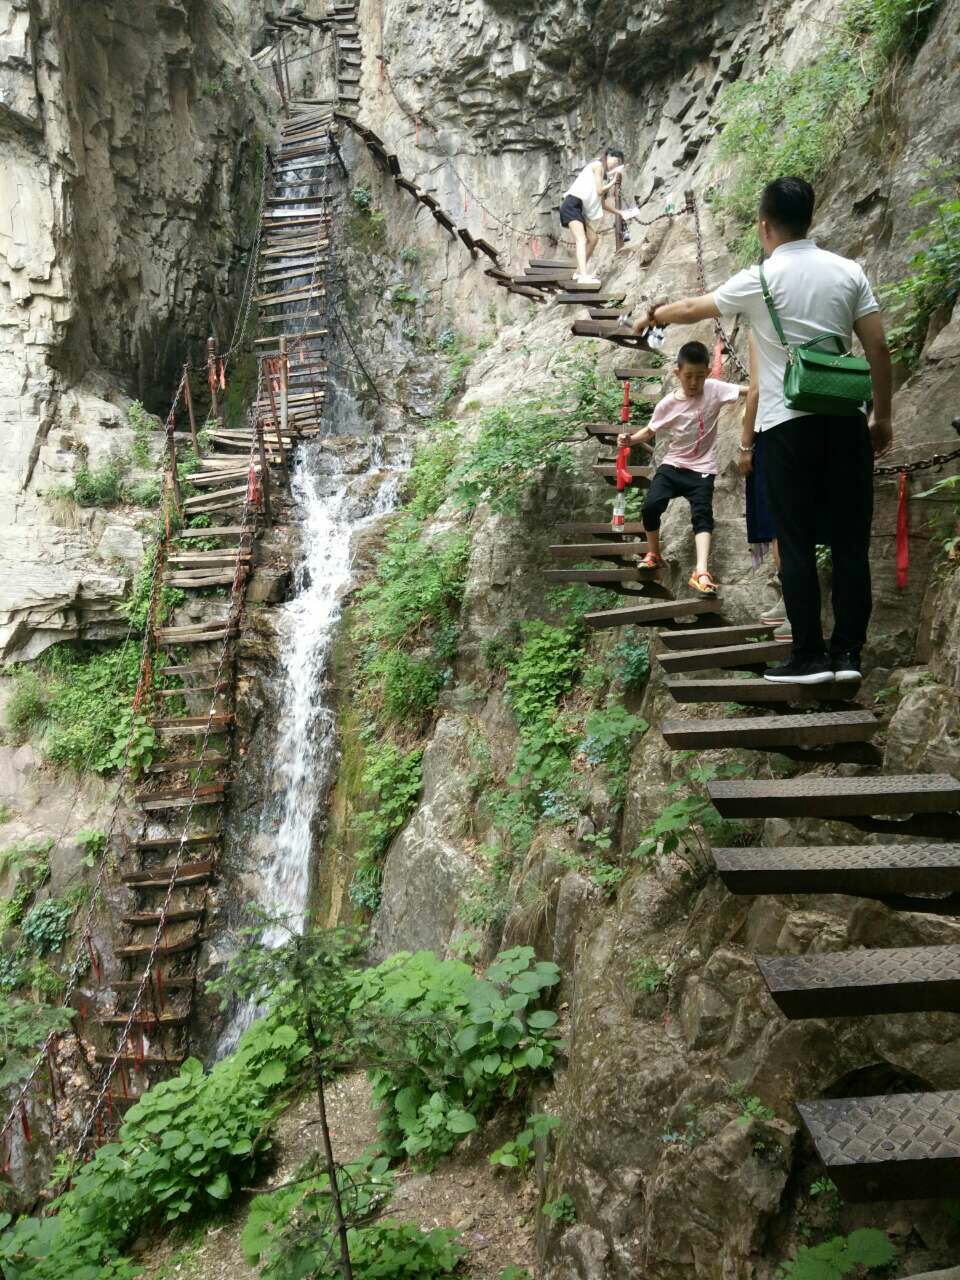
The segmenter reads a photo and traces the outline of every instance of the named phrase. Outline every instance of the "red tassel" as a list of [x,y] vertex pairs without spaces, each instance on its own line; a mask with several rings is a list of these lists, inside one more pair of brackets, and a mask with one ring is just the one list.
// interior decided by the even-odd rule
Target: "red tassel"
[[717,379],[722,376],[724,352],[723,343],[719,337],[716,341],[710,377]]
[[49,1078],[51,1097],[51,1101],[54,1107],[56,1107],[58,1100],[53,1057],[51,1047],[47,1048],[47,1065]]
[[901,471],[899,475],[896,529],[896,583],[899,590],[907,587],[910,557],[909,552],[908,492],[907,485],[907,472]]
[[630,417],[630,383],[627,379],[624,384],[624,390],[623,403],[621,407],[620,419],[622,424],[628,424]]
[[226,391],[226,384],[225,363],[222,357],[219,362],[219,386],[221,391]]
[[616,473],[616,487],[618,491],[623,489],[632,483],[632,476],[629,470],[628,463],[630,448],[629,446],[625,446],[618,450],[615,469]]
[[532,240],[532,249],[535,257],[539,258],[541,255],[541,244],[538,237],[534,237]]
[[9,1173],[11,1166],[11,1150],[9,1137],[6,1131],[3,1136],[2,1151],[2,1164],[0,1164],[0,1173],[5,1175]]
[[108,1115],[108,1124],[112,1129],[113,1121],[113,1102],[112,1087],[108,1085],[106,1096]]
[[32,1136],[25,1103],[21,1100],[19,1106],[22,1128],[25,1139],[28,1143],[32,1143]]
[[212,358],[208,363],[207,369],[208,375],[208,384],[212,396],[216,394],[217,382],[215,366]]
[[421,122],[418,116],[415,120],[415,142],[418,147],[420,143],[420,138]]
[[248,483],[247,500],[250,505],[260,506],[262,502],[260,486],[253,463],[249,468]]
[[101,975],[101,969],[96,952],[89,934],[87,934],[84,940],[94,975],[99,982]]
[[165,1005],[163,987],[162,973],[159,964],[154,966],[154,976],[157,992],[160,1011],[163,1012]]

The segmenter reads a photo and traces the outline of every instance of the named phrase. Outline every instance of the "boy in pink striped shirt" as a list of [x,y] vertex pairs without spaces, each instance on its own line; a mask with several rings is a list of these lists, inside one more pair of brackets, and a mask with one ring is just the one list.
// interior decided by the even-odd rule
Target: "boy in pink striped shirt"
[[637,568],[652,572],[663,566],[659,533],[662,516],[672,498],[683,497],[689,501],[696,549],[696,564],[687,585],[702,595],[715,596],[718,590],[709,569],[709,555],[714,524],[712,506],[714,484],[717,468],[717,422],[722,406],[748,394],[748,388],[710,377],[710,355],[702,342],[688,342],[679,349],[675,371],[680,388],[659,400],[648,425],[640,431],[619,435],[620,447],[636,442],[648,442],[663,428],[671,435],[667,452],[653,477],[643,508],[642,517],[649,548]]

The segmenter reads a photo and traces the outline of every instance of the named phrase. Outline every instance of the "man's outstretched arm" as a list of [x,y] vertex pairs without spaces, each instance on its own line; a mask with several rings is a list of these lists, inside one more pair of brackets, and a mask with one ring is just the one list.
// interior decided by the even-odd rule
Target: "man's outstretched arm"
[[891,359],[882,319],[879,312],[873,312],[854,322],[854,330],[861,343],[870,368],[873,396],[873,409],[870,426],[871,437],[875,454],[881,454],[889,450],[893,437],[892,408],[892,376]]
[[676,302],[668,302],[660,301],[650,304],[646,317],[635,326],[635,333],[652,325],[684,325],[693,324],[706,319],[719,318],[720,313],[712,293],[686,298]]

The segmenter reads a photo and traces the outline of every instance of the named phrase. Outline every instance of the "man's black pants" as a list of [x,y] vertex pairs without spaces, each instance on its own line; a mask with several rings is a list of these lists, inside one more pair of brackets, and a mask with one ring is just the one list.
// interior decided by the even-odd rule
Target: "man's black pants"
[[809,415],[783,422],[764,433],[764,480],[780,554],[784,604],[792,627],[794,656],[802,662],[822,658],[825,654],[815,547],[826,539],[832,551],[832,592],[834,628],[830,643],[830,654],[859,653],[864,643],[872,606],[869,553],[873,505],[873,453],[865,418],[861,415],[848,417]]

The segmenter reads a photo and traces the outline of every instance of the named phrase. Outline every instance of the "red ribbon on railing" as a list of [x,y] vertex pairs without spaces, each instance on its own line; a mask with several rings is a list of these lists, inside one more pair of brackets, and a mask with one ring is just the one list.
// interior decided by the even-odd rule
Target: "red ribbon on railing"
[[630,383],[627,379],[624,383],[624,392],[623,403],[621,407],[620,418],[622,424],[628,424],[630,417]]
[[262,506],[262,499],[260,485],[254,466],[251,462],[249,469],[248,480],[247,502],[252,506]]
[[226,384],[225,363],[222,357],[219,361],[219,384],[221,391],[226,391]]
[[903,589],[907,586],[909,565],[909,534],[907,473],[900,470],[898,488],[898,501],[896,525],[896,582],[898,589]]
[[722,339],[718,338],[716,342],[715,347],[711,372],[711,377],[717,379],[722,376],[724,351]]
[[630,448],[629,446],[624,446],[617,453],[615,470],[616,474],[616,486],[617,490],[621,490],[632,483],[632,476],[629,470],[628,463]]
[[21,1100],[19,1107],[22,1128],[25,1139],[28,1143],[32,1143],[32,1137],[25,1103]]
[[101,968],[97,954],[89,934],[87,934],[84,940],[93,973],[98,981],[101,979]]

